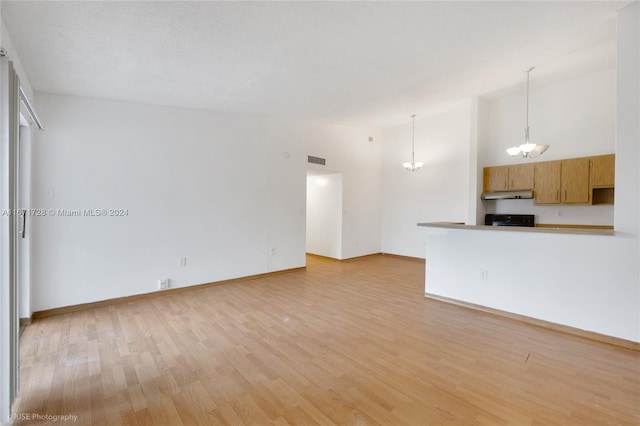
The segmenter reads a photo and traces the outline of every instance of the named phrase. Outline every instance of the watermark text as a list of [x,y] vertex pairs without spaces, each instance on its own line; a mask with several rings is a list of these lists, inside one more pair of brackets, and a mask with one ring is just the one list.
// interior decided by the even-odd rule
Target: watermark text
[[11,216],[46,217],[124,217],[129,216],[129,210],[121,208],[80,208],[76,209],[3,209],[0,213],[1,216]]

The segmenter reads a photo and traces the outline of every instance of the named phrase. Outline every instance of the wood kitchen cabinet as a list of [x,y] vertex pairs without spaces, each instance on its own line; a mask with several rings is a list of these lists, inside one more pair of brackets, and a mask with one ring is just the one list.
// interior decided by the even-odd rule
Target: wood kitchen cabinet
[[596,156],[590,158],[590,182],[591,204],[614,204],[615,168],[615,154]]
[[552,161],[550,162],[545,162],[535,163],[534,168],[534,200],[535,204],[556,204],[560,203],[561,175],[561,161]]
[[615,181],[615,154],[608,155],[604,155],[590,158],[590,183],[592,188],[610,188],[614,187]]
[[589,158],[577,158],[573,159],[561,160],[561,203],[566,204],[588,204],[590,201],[590,187],[589,182],[590,162]]
[[487,167],[483,169],[483,187],[485,192],[500,191],[508,190],[509,174],[509,166],[497,166],[495,167]]
[[484,180],[483,184],[484,192],[516,190],[534,190],[534,203],[539,205],[552,204],[614,204],[615,168],[615,154],[599,156],[576,158],[552,161],[484,168],[483,175]]
[[534,188],[534,164],[522,164],[520,165],[515,165],[509,166],[509,190],[530,190]]
[[483,187],[485,192],[512,190],[531,190],[534,186],[534,169],[533,164],[516,165],[489,167],[484,168],[483,173]]

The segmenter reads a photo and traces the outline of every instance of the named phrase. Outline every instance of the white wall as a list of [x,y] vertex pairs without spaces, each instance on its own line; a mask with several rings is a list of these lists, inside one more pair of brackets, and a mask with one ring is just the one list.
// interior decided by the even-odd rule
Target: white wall
[[396,128],[385,130],[384,137],[382,231],[382,252],[424,258],[424,232],[415,225],[420,222],[449,221],[467,222],[468,218],[468,198],[470,190],[470,104],[464,104],[448,112],[416,120],[415,125],[415,149],[416,161],[425,161],[425,166],[416,172],[409,172],[402,167],[402,163],[410,160],[411,153],[412,127],[410,123]]
[[[307,154],[323,156],[343,171],[344,198],[342,258],[379,252],[380,144],[367,142],[369,134],[380,140],[373,130],[342,126],[250,117],[201,111],[37,93],[37,108],[48,129],[38,136],[34,149],[33,206],[46,209],[128,209],[128,217],[43,217],[33,221],[33,306],[34,311],[154,291],[160,278],[170,278],[172,288],[304,266]],[[179,257],[187,257],[187,267],[179,267]]]
[[[532,142],[551,145],[544,155],[532,160],[514,159],[506,154],[505,148],[522,143],[524,139],[524,129],[526,97],[524,84],[519,93],[488,100],[485,105],[488,110],[488,131],[490,142],[487,147],[483,166],[488,166],[552,160],[611,153],[615,152],[616,70],[605,63],[604,67],[573,78],[540,85],[535,78],[536,69],[531,73],[530,102],[530,122]],[[614,217],[614,206],[535,206],[532,200],[498,200],[483,202],[486,212],[535,214],[538,223],[613,225]]]
[[[426,259],[427,263],[425,292],[495,308],[633,341],[640,342],[640,273],[638,263],[639,258],[640,210],[638,191],[640,184],[640,90],[638,80],[640,73],[640,4],[634,3],[619,12],[615,116],[613,133],[616,137],[616,183],[615,236],[602,236],[526,233],[507,231],[449,230],[432,228],[427,231]],[[488,281],[480,281],[480,269],[488,269]],[[593,146],[574,156],[592,154]]]
[[382,157],[382,134],[380,130],[343,126],[331,126],[314,124],[306,137],[308,154],[326,159],[326,166],[309,164],[309,169],[321,172],[332,171],[343,175],[342,259],[346,259],[380,252],[380,223],[382,175],[381,171]]
[[[637,273],[633,273],[638,254],[635,240],[619,236],[566,235],[523,233],[502,231],[446,230],[432,229],[427,232],[427,260],[425,292],[604,334],[640,342],[638,291]],[[480,281],[480,269],[488,270],[488,281]]]
[[342,196],[342,173],[307,176],[307,199],[306,252],[342,260],[342,218],[343,212],[342,205],[343,201]]
[[617,37],[617,72],[616,81],[617,85],[616,122],[616,192],[615,229],[627,242],[635,245],[638,251],[630,250],[635,256],[632,273],[637,277],[635,299],[636,305],[636,324],[640,330],[640,268],[638,260],[640,256],[640,198],[637,191],[640,186],[640,30],[640,3],[633,2],[618,13]]
[[479,97],[471,98],[470,107],[470,146],[469,159],[470,157],[469,175],[468,216],[465,223],[471,225],[480,225],[484,224],[484,217],[487,212],[485,203],[481,199],[481,195],[483,191],[483,168],[487,163],[486,157],[490,147],[489,122],[489,109],[487,105],[487,100]]
[[[47,126],[46,132],[39,134],[34,148],[33,207],[47,209],[128,209],[127,217],[53,217],[49,215],[33,220],[33,295],[34,311],[154,291],[160,278],[170,278],[172,288],[304,266],[305,236],[306,138],[310,127],[298,122],[271,120],[207,112],[57,95],[37,94],[37,107]],[[187,256],[187,267],[179,267],[179,259]]]
[[13,61],[14,67],[20,79],[21,85],[30,100],[33,100],[33,89],[29,79],[29,77],[23,65],[19,55],[13,44],[12,39],[4,22],[0,17],[0,47],[4,47],[7,52],[9,59]]
[[487,100],[489,127],[489,134],[491,139],[486,158],[489,166],[507,164],[526,161],[533,162],[611,153],[615,151],[616,70],[614,65],[603,68],[599,67],[591,72],[585,69],[581,75],[557,81],[548,76],[549,81],[543,85],[536,81],[536,70],[531,72],[529,121],[532,142],[551,145],[547,152],[536,159],[529,160],[515,159],[506,154],[506,148],[523,143],[524,139],[526,92],[526,82],[514,94]]

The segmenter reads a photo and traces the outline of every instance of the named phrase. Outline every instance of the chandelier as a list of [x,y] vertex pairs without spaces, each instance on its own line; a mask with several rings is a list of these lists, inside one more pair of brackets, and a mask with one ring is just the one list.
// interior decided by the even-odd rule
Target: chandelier
[[415,119],[416,115],[415,114],[411,116],[412,118],[412,153],[411,162],[407,162],[401,163],[406,170],[414,172],[421,168],[424,164],[424,162],[416,162],[415,159]]
[[526,71],[527,75],[526,98],[526,109],[525,134],[525,139],[524,143],[518,146],[514,146],[506,150],[508,154],[514,157],[525,158],[534,158],[544,153],[549,147],[549,145],[539,145],[530,142],[530,132],[528,118],[529,120],[529,87],[530,73],[534,68],[533,66]]

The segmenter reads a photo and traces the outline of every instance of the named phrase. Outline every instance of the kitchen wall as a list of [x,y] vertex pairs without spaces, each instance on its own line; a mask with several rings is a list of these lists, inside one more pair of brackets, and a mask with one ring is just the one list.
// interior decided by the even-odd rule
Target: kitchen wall
[[342,260],[342,222],[343,210],[342,206],[343,200],[342,193],[343,181],[341,172],[334,174],[312,175],[307,177],[307,193],[306,252]]
[[[549,234],[496,231],[428,229],[426,256],[427,262],[425,292],[490,307],[633,341],[640,342],[640,272],[638,262],[640,254],[640,199],[637,192],[640,182],[640,85],[637,78],[640,73],[640,4],[634,2],[618,13],[617,67],[615,77],[616,91],[614,127],[616,160],[616,185],[615,236]],[[486,281],[481,279],[481,270],[488,272]]]
[[[307,146],[326,141],[336,148],[332,155],[363,160],[363,164],[345,167],[345,190],[367,192],[371,184],[370,198],[379,197],[379,179],[371,178],[366,188],[358,188],[351,177],[363,170],[379,171],[379,165],[351,145],[361,142],[369,149],[366,130],[339,126],[252,117],[77,97],[37,93],[36,103],[47,132],[37,135],[34,148],[33,207],[45,209],[47,215],[33,220],[33,311],[155,291],[158,279],[169,278],[173,288],[305,266],[305,237]],[[348,220],[364,222],[361,228],[374,229],[360,238],[367,250],[379,251],[379,226],[370,226],[369,221],[376,223],[376,216],[359,218],[357,212],[350,212]],[[82,214],[84,209],[124,209],[124,216],[93,217]],[[360,206],[352,203],[353,209],[379,211],[379,204]],[[81,212],[81,216],[61,216],[58,209]],[[179,257],[187,257],[186,266],[179,266]],[[371,249],[367,237],[374,241]]]
[[470,103],[464,103],[445,113],[422,118],[418,117],[415,124],[415,149],[416,161],[425,161],[423,168],[415,172],[406,171],[402,166],[402,162],[411,161],[411,151],[412,129],[409,116],[407,125],[385,130],[384,137],[382,228],[382,252],[424,258],[424,230],[415,225],[420,222],[445,221],[455,221],[466,222],[468,218],[468,196],[470,188],[469,172],[470,164]]
[[[483,166],[488,166],[552,160],[613,153],[615,148],[616,74],[615,65],[605,61],[590,71],[584,69],[582,74],[570,78],[543,84],[536,82],[536,69],[531,73],[530,100],[530,122],[532,142],[551,145],[545,154],[534,160],[514,159],[506,154],[505,149],[523,142],[526,98],[524,85],[517,93],[486,100],[489,142]],[[535,214],[538,223],[613,225],[614,217],[614,207],[610,205],[590,206],[535,206],[532,200],[499,200],[482,202],[488,212]]]
[[[417,222],[448,221],[483,224],[484,213],[510,213],[535,214],[538,223],[614,225],[614,205],[585,206],[534,206],[533,200],[506,200],[480,201],[483,167],[595,155],[615,152],[616,75],[615,54],[598,54],[588,65],[572,73],[557,75],[544,70],[545,63],[531,73],[530,100],[530,124],[532,141],[552,145],[539,159],[530,160],[514,159],[505,153],[506,148],[521,143],[524,137],[526,90],[524,75],[522,86],[503,90],[499,93],[470,99],[469,103],[446,114],[426,117],[416,121],[416,158],[428,162],[423,169],[414,173],[405,172],[399,165],[410,156],[411,125],[406,125],[384,131],[382,252],[423,257],[424,233],[414,228]],[[581,51],[545,65],[554,70],[560,61],[574,62],[587,54]],[[594,50],[609,52],[613,46],[605,44]],[[545,78],[536,79],[536,71]]]

